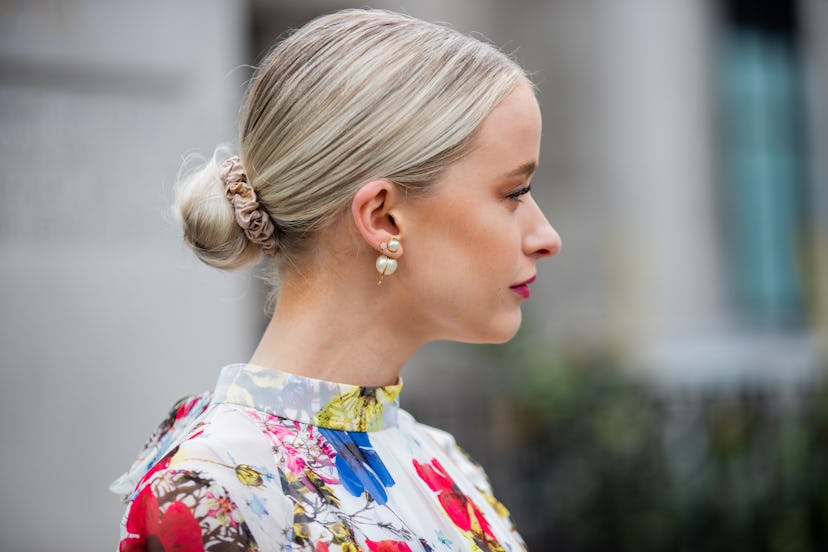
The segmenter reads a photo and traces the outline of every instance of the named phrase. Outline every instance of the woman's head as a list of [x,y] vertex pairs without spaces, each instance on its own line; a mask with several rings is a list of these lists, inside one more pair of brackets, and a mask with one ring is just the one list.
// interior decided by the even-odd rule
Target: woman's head
[[[251,81],[240,115],[240,158],[261,208],[273,219],[277,259],[297,264],[320,231],[348,210],[355,193],[365,183],[379,178],[392,182],[412,199],[426,194],[438,175],[470,152],[476,130],[496,105],[520,84],[529,82],[522,70],[506,56],[489,45],[446,28],[401,15],[380,11],[347,10],[318,18],[286,37],[263,61]],[[221,160],[214,158],[206,167],[181,181],[175,206],[184,227],[184,236],[202,260],[216,267],[233,268],[256,261],[262,247],[249,239],[237,222],[220,177]]]

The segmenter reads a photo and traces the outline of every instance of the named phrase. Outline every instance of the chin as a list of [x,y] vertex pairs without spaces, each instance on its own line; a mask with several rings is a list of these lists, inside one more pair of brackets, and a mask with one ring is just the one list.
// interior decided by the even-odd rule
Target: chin
[[519,324],[510,331],[505,333],[501,336],[496,337],[487,343],[496,344],[503,344],[511,340],[516,334],[520,327]]
[[519,310],[517,317],[503,317],[499,319],[491,319],[489,325],[484,328],[478,328],[472,333],[457,341],[468,343],[481,344],[502,344],[508,342],[515,336],[521,325],[521,315]]

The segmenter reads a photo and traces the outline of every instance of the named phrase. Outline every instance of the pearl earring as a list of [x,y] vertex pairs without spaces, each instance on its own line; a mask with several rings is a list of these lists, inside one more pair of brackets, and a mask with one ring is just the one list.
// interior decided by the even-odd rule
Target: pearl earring
[[[398,265],[397,260],[389,257],[383,253],[377,259],[375,265],[377,270],[380,274],[380,278],[377,284],[378,286],[382,284],[384,276],[393,274],[397,269]],[[400,248],[400,241],[396,238],[392,238],[387,242],[382,242],[378,245],[382,251],[397,252]]]

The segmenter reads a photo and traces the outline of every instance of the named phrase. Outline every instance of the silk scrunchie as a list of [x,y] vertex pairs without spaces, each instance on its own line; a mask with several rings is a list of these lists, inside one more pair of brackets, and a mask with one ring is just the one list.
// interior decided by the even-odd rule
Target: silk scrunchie
[[236,221],[243,230],[247,238],[252,242],[259,245],[267,256],[275,255],[277,247],[275,236],[275,227],[268,213],[260,206],[255,192],[248,182],[246,173],[238,155],[224,161],[220,169],[219,176],[225,187],[226,196],[234,208]]

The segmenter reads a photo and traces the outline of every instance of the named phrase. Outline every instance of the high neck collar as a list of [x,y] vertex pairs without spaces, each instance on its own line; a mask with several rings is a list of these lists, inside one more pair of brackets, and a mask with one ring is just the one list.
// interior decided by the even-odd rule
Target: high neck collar
[[213,398],[213,402],[231,403],[253,408],[284,418],[329,429],[360,432],[380,430],[396,426],[399,407],[398,397],[402,387],[402,381],[396,385],[380,387],[364,387],[315,379],[250,364],[234,364],[224,368],[220,374]]

